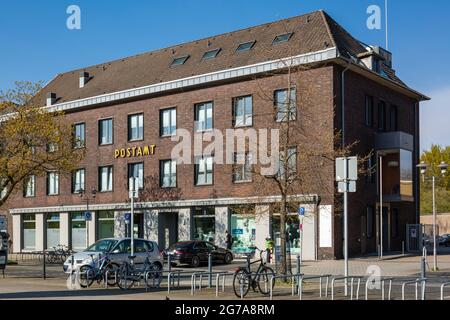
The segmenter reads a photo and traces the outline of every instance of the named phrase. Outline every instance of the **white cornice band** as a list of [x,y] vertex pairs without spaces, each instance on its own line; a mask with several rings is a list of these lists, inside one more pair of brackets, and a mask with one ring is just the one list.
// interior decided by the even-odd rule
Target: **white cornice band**
[[[156,209],[171,209],[202,206],[226,206],[252,204],[267,204],[279,202],[281,200],[281,196],[270,196],[266,197],[229,198],[190,200],[164,201],[135,203],[135,210]],[[12,209],[9,212],[14,215],[28,213],[52,213],[75,212],[86,211],[86,205],[63,206],[26,208]],[[115,204],[89,204],[89,210],[96,211],[115,211],[130,210],[130,203],[117,203]],[[292,201],[297,201],[303,203],[316,203],[320,200],[318,195],[293,195],[288,198]]]

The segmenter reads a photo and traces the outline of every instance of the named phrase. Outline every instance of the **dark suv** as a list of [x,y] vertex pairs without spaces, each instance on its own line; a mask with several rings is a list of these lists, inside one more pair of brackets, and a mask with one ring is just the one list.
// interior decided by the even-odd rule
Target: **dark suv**
[[173,265],[182,264],[187,264],[193,267],[198,267],[203,263],[207,263],[209,254],[211,254],[213,263],[219,263],[230,264],[233,260],[233,255],[231,251],[223,248],[220,248],[209,242],[203,241],[186,241],[184,242],[179,242],[172,245],[165,253],[165,259],[170,253],[171,257],[171,261]]

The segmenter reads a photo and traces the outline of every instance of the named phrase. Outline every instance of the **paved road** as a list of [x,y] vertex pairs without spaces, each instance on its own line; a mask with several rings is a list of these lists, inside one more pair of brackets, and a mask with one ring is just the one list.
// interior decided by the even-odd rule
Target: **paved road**
[[[164,300],[167,296],[167,286],[164,281],[161,289],[151,289],[148,293],[142,288],[138,288],[124,292],[115,288],[105,289],[99,286],[86,290],[69,290],[67,286],[67,276],[62,271],[61,266],[47,266],[48,280],[42,280],[42,266],[37,263],[29,262],[15,266],[8,266],[5,279],[0,278],[0,299],[96,299],[100,300],[113,299]],[[379,267],[382,276],[393,276],[402,278],[394,282],[393,299],[401,299],[401,282],[408,278],[416,278],[420,273],[420,257],[415,256],[401,257],[391,256],[382,261],[375,258],[367,258],[351,259],[350,264],[350,274],[357,276],[368,276],[367,272],[369,268]],[[181,281],[182,289],[171,291],[169,298],[173,300],[184,299],[235,299],[231,288],[232,276],[227,279],[225,293],[221,293],[219,297],[215,298],[215,291],[211,289],[205,289],[193,296],[190,295],[190,282],[188,278]],[[427,299],[439,299],[439,283],[450,280],[450,255],[439,257],[440,272],[436,273],[428,273],[430,283],[427,288]],[[343,275],[343,261],[319,261],[317,262],[305,262],[302,266],[301,272],[307,275],[329,274],[334,275]],[[318,282],[305,283],[305,299],[318,299]],[[290,297],[291,287],[277,285],[274,299],[299,299]],[[237,266],[244,264],[244,261],[235,261],[232,265],[222,266],[214,266],[214,271],[226,271],[233,272]],[[380,299],[381,295],[380,291],[375,290],[369,292],[370,298],[375,299]],[[248,298],[253,299],[268,299],[259,294],[251,293]],[[414,287],[409,287],[407,298],[413,299]],[[206,267],[195,269],[186,268],[189,272],[206,271]],[[337,292],[339,299],[343,299],[342,290],[342,285],[339,285]],[[364,296],[364,283],[361,283],[360,298]]]

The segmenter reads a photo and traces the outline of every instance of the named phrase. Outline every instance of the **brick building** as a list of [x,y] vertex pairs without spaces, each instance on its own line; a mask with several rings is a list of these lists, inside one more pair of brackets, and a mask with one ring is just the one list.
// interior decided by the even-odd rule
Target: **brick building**
[[[159,184],[159,189],[176,190],[177,198],[142,201],[137,203],[133,230],[137,236],[156,240],[163,249],[178,240],[205,239],[224,246],[225,230],[230,230],[235,240],[233,250],[243,254],[251,244],[262,248],[268,235],[277,238],[276,229],[279,218],[274,207],[281,197],[272,189],[266,190],[263,201],[256,199],[253,178],[244,171],[237,177],[226,165],[212,164],[207,156],[197,160],[196,165],[176,164],[171,157],[171,150],[176,144],[170,137],[182,128],[190,132],[213,129],[225,130],[234,127],[271,128],[277,126],[273,115],[274,103],[264,99],[258,92],[277,97],[286,93],[286,61],[310,67],[298,72],[298,82],[294,90],[298,113],[296,124],[306,129],[328,120],[325,131],[343,130],[345,143],[359,140],[354,153],[365,154],[375,151],[368,164],[375,171],[359,178],[357,192],[349,196],[349,234],[350,254],[357,255],[375,252],[379,241],[378,155],[383,155],[384,243],[386,250],[399,250],[406,237],[406,225],[418,223],[418,177],[414,169],[419,157],[419,103],[428,98],[404,84],[394,73],[391,53],[379,47],[366,45],[355,39],[322,10],[308,14],[228,33],[61,74],[55,77],[34,99],[50,110],[62,110],[88,153],[78,170],[68,177],[50,171],[47,177],[30,177],[23,190],[12,198],[10,212],[14,252],[40,250],[60,244],[68,245],[79,251],[100,238],[126,235],[125,213],[129,212],[127,182],[129,177],[137,177],[145,190],[151,184]],[[336,204],[341,201],[338,194],[327,192],[313,183],[297,195],[306,212],[303,230],[303,259],[341,258],[342,254],[342,215]],[[289,244],[292,255],[300,252],[299,215],[293,211],[288,220]],[[326,165],[323,169],[327,185],[334,190],[334,166]],[[302,122],[302,110],[314,107],[318,114]],[[251,208],[245,213],[233,209],[242,204]],[[93,212],[93,220],[85,222],[84,211]],[[330,140],[323,148],[334,148],[334,141]],[[307,149],[309,145],[298,145],[295,150]],[[308,92],[309,98],[304,98],[301,92]]]

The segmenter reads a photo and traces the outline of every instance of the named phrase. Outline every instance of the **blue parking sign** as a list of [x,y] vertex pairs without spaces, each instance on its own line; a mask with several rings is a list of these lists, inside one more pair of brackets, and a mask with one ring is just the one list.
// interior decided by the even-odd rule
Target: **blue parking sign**
[[131,222],[131,213],[125,213],[125,221],[130,222]]
[[300,207],[298,211],[299,215],[301,216],[305,216],[305,208],[304,207]]
[[84,217],[85,215],[85,221],[92,221],[92,213],[90,212],[85,212]]

